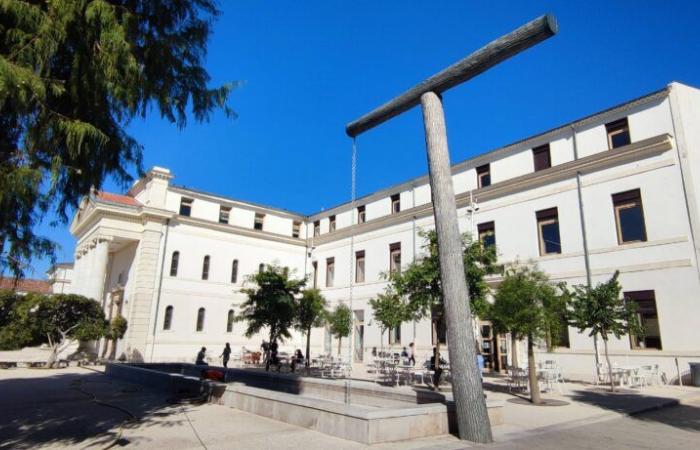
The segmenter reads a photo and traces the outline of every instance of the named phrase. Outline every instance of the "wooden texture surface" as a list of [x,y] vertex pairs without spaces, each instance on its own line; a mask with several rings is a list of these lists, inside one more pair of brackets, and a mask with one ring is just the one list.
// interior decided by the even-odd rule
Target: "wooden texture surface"
[[438,248],[450,361],[450,366],[458,427],[460,438],[476,442],[487,443],[493,441],[485,399],[475,352],[476,346],[469,303],[469,296],[465,277],[461,238],[458,227],[456,203],[451,173],[445,121],[441,98],[435,93],[429,92],[421,95],[421,100],[428,157],[429,173],[436,230],[438,241]]
[[354,137],[402,113],[419,104],[421,96],[427,92],[441,93],[482,73],[495,65],[552,36],[558,31],[556,20],[552,15],[544,15],[493,41],[470,55],[420,83],[399,96],[347,125],[346,132],[349,136]]

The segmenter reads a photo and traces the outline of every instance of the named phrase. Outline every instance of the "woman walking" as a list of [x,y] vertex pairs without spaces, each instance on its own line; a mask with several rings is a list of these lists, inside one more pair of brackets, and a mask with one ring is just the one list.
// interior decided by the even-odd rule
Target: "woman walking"
[[223,351],[221,355],[220,356],[223,360],[223,367],[227,368],[227,365],[230,358],[231,351],[230,344],[226,343]]

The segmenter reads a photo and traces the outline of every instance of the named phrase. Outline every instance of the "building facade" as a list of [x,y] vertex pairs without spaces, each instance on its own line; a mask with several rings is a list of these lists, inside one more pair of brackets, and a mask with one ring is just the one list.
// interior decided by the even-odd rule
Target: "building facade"
[[[700,142],[700,90],[674,82],[662,90],[454,165],[453,175],[460,229],[496,246],[499,263],[535,263],[553,279],[575,285],[605,281],[618,269],[625,295],[637,303],[639,316],[647,330],[644,338],[626,337],[609,342],[613,361],[658,363],[671,379],[675,376],[675,358],[700,358],[700,346],[695,333],[700,327]],[[358,361],[366,358],[373,347],[387,346],[368,301],[387,287],[382,274],[420,258],[424,242],[420,232],[434,227],[430,190],[427,175],[358,199],[309,216],[237,200],[175,185],[169,170],[155,167],[124,196],[95,191],[83,201],[70,227],[78,241],[69,289],[102,302],[108,315],[124,314],[130,325],[119,351],[134,360],[191,360],[200,346],[217,349],[228,341],[235,348],[257,349],[265,336],[243,337],[244,324],[232,321],[245,297],[242,291],[248,276],[267,263],[287,266],[319,288],[332,305],[348,303],[356,314],[353,338],[340,351]],[[570,328],[557,349],[547,355],[583,378],[593,373],[593,342],[587,335]],[[405,324],[390,333],[393,345],[403,347],[415,341],[420,356],[428,354],[436,338],[429,321]],[[480,345],[494,367],[504,366],[512,350],[506,340],[494,336],[487,320],[479,322]],[[336,343],[324,329],[312,332],[313,353],[336,351]],[[302,349],[303,337],[296,335],[284,345]],[[488,283],[497,287],[500,278],[492,276]]]

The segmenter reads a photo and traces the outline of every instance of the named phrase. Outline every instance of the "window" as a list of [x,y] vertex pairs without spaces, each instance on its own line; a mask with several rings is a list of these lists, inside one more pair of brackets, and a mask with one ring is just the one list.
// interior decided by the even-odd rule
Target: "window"
[[532,149],[533,154],[534,166],[534,170],[535,172],[543,170],[551,167],[551,162],[550,145],[546,144]]
[[261,263],[259,264],[258,273],[263,273],[265,270],[265,264],[263,263]]
[[625,118],[606,124],[606,128],[608,141],[609,149],[613,149],[627,145],[631,143],[628,120],[625,116]]
[[332,232],[336,230],[336,216],[334,215],[330,216],[329,217],[329,232]]
[[491,184],[490,171],[490,164],[486,164],[476,168],[477,176],[477,186],[480,188],[486,187]]
[[334,258],[327,258],[326,264],[326,287],[333,287],[334,277]]
[[229,218],[231,209],[231,207],[224,206],[220,206],[219,219],[219,223],[226,224],[230,223],[229,222]]
[[492,220],[491,222],[482,223],[477,225],[478,235],[479,239],[484,247],[495,247],[496,243],[495,230],[495,224]]
[[314,221],[314,234],[313,232],[314,237],[320,236],[321,232],[320,231],[320,220],[316,220],[318,221]]
[[167,306],[165,310],[163,326],[163,330],[171,330],[173,313],[173,306]]
[[318,263],[317,261],[313,261],[312,263],[313,275],[313,288],[317,288],[318,286],[318,282],[317,284],[318,278]]
[[300,232],[301,222],[299,221],[293,221],[293,223],[292,236],[295,238],[299,238],[300,236]]
[[235,315],[234,311],[235,310],[231,309],[228,311],[227,320],[227,326],[226,331],[230,334],[233,330],[233,326]]
[[545,210],[539,211],[536,214],[538,229],[540,255],[556,254],[561,253],[561,244],[558,220],[558,211],[556,207]]
[[358,219],[358,223],[365,223],[366,220],[365,207],[364,205],[362,206],[357,207]]
[[263,230],[263,226],[265,215],[266,214],[259,213],[255,213],[254,225],[254,229],[259,230]]
[[205,317],[205,308],[199,308],[197,316],[196,329],[197,333],[203,331],[204,327]]
[[232,263],[231,276],[231,283],[237,283],[238,273],[238,266],[239,264],[237,259],[234,259]]
[[365,281],[365,251],[361,250],[356,252],[355,271],[355,283],[361,283]]
[[206,255],[203,260],[202,271],[202,277],[201,275],[202,280],[208,280],[209,275],[210,261],[210,256]]
[[174,277],[177,276],[179,263],[179,251],[175,251],[172,253],[170,271],[170,276]]
[[401,330],[400,326],[390,329],[389,330],[389,345],[400,345],[401,343]]
[[390,244],[390,272],[401,272],[401,243],[396,243]]
[[180,207],[179,214],[183,216],[190,216],[191,214],[191,210],[193,202],[193,199],[185,198],[186,197],[181,197]]
[[632,242],[642,242],[647,240],[646,236],[644,216],[642,206],[640,190],[636,189],[612,195],[616,225],[618,243],[621,244]]
[[635,302],[637,318],[644,331],[643,336],[630,336],[631,346],[632,349],[639,349],[652,348],[661,350],[662,348],[659,323],[655,299],[655,292],[651,290],[640,291],[624,292],[624,299]]
[[400,194],[396,194],[391,196],[391,213],[394,214],[399,213],[401,209],[400,200]]

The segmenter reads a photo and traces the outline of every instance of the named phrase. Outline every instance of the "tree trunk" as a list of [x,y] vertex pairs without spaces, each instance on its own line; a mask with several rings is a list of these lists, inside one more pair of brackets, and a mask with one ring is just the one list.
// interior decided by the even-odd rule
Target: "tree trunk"
[[[428,160],[430,184],[438,246],[438,252],[448,344],[450,355],[450,368],[453,374],[452,380],[453,394],[456,410],[457,427],[460,439],[483,443],[492,442],[492,433],[486,405],[480,371],[477,365],[474,331],[471,326],[471,312],[465,275],[461,236],[459,231],[455,196],[449,156],[445,121],[441,98],[434,91],[421,94],[421,100]],[[439,359],[435,364],[439,366]]]
[[604,348],[605,356],[608,368],[608,373],[610,384],[611,392],[615,392],[615,391],[612,368],[610,361],[608,350],[608,346],[607,339],[603,339],[604,344]]
[[597,334],[594,334],[593,339],[594,349],[594,353],[596,372],[596,383],[597,385],[600,379],[600,362],[598,344]]
[[49,356],[47,362],[47,367],[50,368],[54,368],[57,366],[58,360],[58,352],[59,346],[58,344],[54,344],[49,346],[51,351],[50,350]]
[[307,338],[306,343],[306,365],[307,369],[310,365],[310,338],[311,328],[310,326],[307,330],[306,337]]
[[338,356],[339,358],[341,354],[341,350],[342,336],[339,336],[338,339]]
[[528,372],[529,384],[531,396],[531,402],[536,405],[542,403],[537,377],[535,360],[534,349],[534,344],[532,336],[528,336],[527,342],[528,350]]
[[116,352],[118,340],[116,339],[111,339],[110,342],[110,350],[108,358],[110,360],[114,360],[116,356]]
[[519,368],[518,353],[518,342],[516,337],[514,333],[511,333],[511,366],[515,368]]

